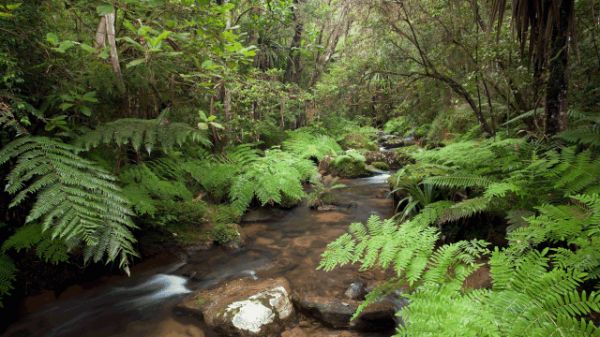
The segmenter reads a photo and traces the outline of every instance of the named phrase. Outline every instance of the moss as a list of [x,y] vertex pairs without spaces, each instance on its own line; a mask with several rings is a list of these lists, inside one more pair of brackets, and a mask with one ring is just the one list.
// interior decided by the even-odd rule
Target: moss
[[388,164],[384,162],[378,161],[377,162],[373,162],[371,165],[376,169],[386,171],[388,171],[390,168]]
[[238,225],[234,224],[217,224],[212,228],[211,233],[213,240],[222,245],[237,241],[241,239],[241,234],[238,229]]
[[414,163],[415,161],[412,155],[415,153],[422,151],[422,149],[417,145],[411,145],[404,147],[398,148],[394,150],[395,153],[395,157],[398,163],[403,166],[406,165]]
[[370,175],[370,172],[367,170],[365,157],[356,151],[350,150],[346,152],[346,153],[335,158],[332,163],[332,172],[337,176],[347,178],[352,178],[366,176]]

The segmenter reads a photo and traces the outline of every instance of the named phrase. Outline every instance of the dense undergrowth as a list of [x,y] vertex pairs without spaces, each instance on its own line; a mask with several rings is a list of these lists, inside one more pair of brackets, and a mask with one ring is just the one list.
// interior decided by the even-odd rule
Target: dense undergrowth
[[[398,336],[598,336],[600,246],[600,93],[599,12],[596,0],[517,1],[409,0],[402,1],[300,0],[264,1],[13,0],[0,2],[0,234],[0,302],[12,305],[4,311],[13,315],[22,297],[58,285],[45,282],[47,270],[71,284],[93,267],[106,272],[129,271],[130,265],[144,259],[145,239],[159,237],[161,246],[197,244],[204,241],[227,245],[240,237],[239,224],[246,211],[259,206],[289,208],[303,204],[316,210],[335,203],[336,190],[345,187],[334,177],[354,178],[392,169],[390,184],[398,212],[393,219],[371,218],[367,224],[355,224],[324,252],[321,268],[328,270],[353,262],[365,269],[390,269],[396,275],[369,294],[363,307],[390,294],[410,299],[402,310]],[[492,285],[474,289],[465,285],[476,270],[488,270]]]
[[[365,224],[353,223],[348,232],[329,245],[320,267],[327,270],[350,263],[357,263],[364,269],[381,268],[393,270],[397,275],[368,296],[362,308],[390,294],[406,297],[410,303],[398,313],[405,323],[396,334],[401,336],[597,336],[600,331],[591,317],[600,310],[600,252],[600,159],[595,145],[596,139],[583,132],[576,137],[570,136],[580,131],[570,131],[560,137],[574,140],[571,144],[541,143],[525,138],[509,138],[458,140],[440,148],[412,152],[414,163],[405,166],[389,179],[398,203],[398,215],[393,219],[383,220],[374,216]],[[473,289],[464,284],[470,275],[483,266],[490,267],[491,288]],[[472,239],[457,235],[457,230],[466,228],[477,236]],[[501,237],[490,232],[499,228],[503,231]]]

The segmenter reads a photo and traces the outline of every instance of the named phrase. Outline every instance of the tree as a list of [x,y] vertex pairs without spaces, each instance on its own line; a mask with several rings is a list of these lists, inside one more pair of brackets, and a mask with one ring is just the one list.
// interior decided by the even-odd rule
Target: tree
[[[527,53],[531,60],[535,71],[540,75],[542,70],[547,69],[548,75],[545,91],[545,130],[547,134],[552,135],[566,129],[568,123],[567,110],[569,47],[572,36],[572,28],[574,24],[574,0],[512,0],[512,17],[513,25],[517,35],[521,42],[521,52],[524,53],[526,44],[529,44]],[[506,0],[497,0],[493,5],[492,20],[498,19],[499,26],[502,22],[506,6]]]

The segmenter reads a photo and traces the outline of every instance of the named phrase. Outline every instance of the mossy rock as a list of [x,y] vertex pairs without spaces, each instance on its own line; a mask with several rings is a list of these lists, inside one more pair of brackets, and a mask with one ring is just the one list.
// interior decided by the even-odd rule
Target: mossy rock
[[351,150],[346,152],[346,153],[335,158],[331,164],[332,172],[335,175],[339,177],[348,178],[364,177],[373,174],[367,169],[365,157],[356,151]]
[[210,233],[214,241],[221,245],[233,248],[239,248],[245,244],[245,238],[243,234],[239,225],[235,224],[216,224],[212,229]]
[[376,161],[378,162],[374,162],[370,164],[376,169],[384,171],[388,171],[390,168],[388,164],[384,162]]

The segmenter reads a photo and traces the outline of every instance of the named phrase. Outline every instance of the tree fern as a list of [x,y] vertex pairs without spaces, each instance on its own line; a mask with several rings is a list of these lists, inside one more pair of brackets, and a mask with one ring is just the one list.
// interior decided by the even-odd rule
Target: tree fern
[[148,153],[159,147],[165,152],[172,150],[176,145],[180,146],[189,141],[199,143],[206,146],[210,146],[210,142],[207,137],[206,131],[194,128],[184,123],[170,122],[165,119],[147,119],[124,118],[107,123],[96,128],[95,130],[88,132],[77,140],[78,144],[88,149],[106,144],[110,144],[119,146],[124,145],[131,145],[137,152],[143,146]]
[[316,169],[313,163],[307,160],[296,158],[294,155],[275,149],[266,152],[264,157],[262,157],[244,169],[244,172],[240,175],[235,177],[229,193],[232,205],[241,214],[245,211],[255,197],[256,197],[261,204],[282,204],[288,201],[294,203],[300,201],[305,195],[302,184],[302,182],[311,179],[316,173]]
[[[40,224],[36,223],[23,226],[17,229],[15,233],[5,240],[1,247],[2,252],[6,252],[12,249],[18,252],[24,250],[34,249],[37,256],[42,260],[46,262],[55,263],[67,261],[69,257],[68,252],[71,247],[68,243],[58,239],[53,239],[49,231],[44,232]],[[76,243],[75,239],[70,245]]]
[[130,218],[132,214],[128,203],[115,183],[113,176],[77,155],[78,148],[48,138],[25,136],[17,139],[6,146],[0,151],[0,166],[13,158],[17,160],[7,177],[6,192],[15,195],[9,207],[20,205],[31,195],[38,194],[26,219],[27,224],[39,223],[43,231],[48,231],[52,239],[58,239],[68,242],[76,241],[85,247],[84,259],[98,261],[104,258],[108,261],[118,260],[120,267],[127,268],[129,258],[135,254],[133,247],[135,240],[130,231],[134,226]]

